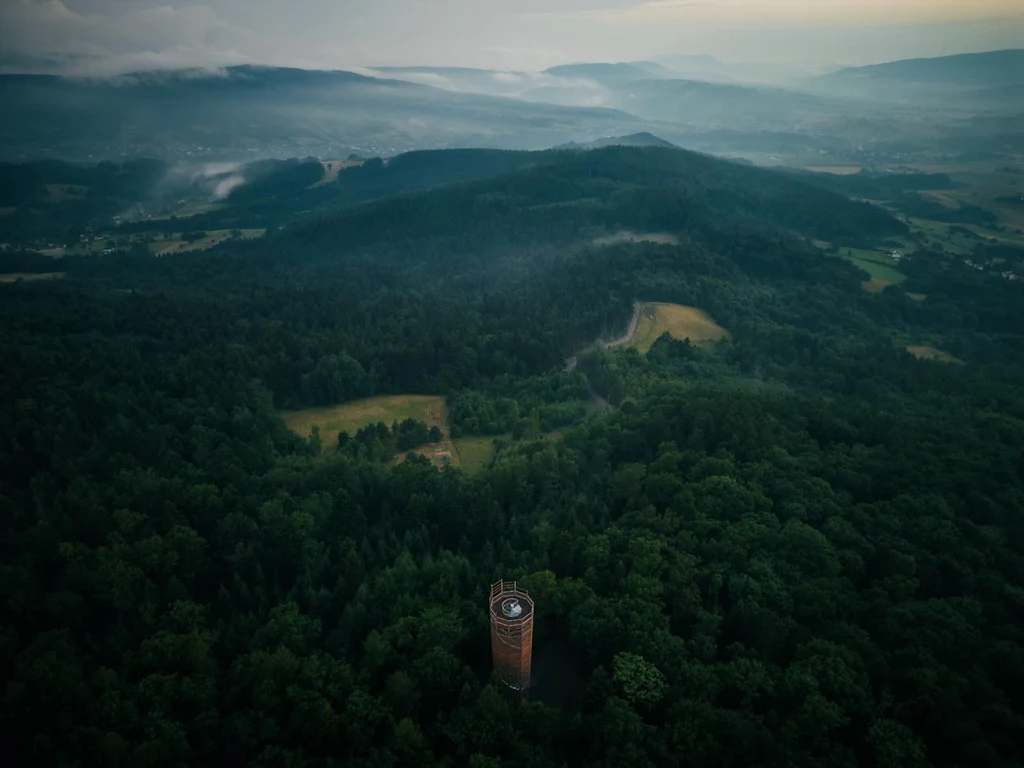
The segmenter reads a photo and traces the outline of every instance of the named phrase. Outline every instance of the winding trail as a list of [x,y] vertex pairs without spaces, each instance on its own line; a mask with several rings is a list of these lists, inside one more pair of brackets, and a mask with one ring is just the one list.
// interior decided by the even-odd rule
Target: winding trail
[[[635,337],[638,327],[641,311],[641,305],[638,301],[633,303],[633,314],[626,333],[622,336],[612,340],[602,342],[605,348],[609,348],[619,346],[630,343]],[[577,356],[575,354],[566,360],[565,372],[571,372],[575,370],[577,363]]]

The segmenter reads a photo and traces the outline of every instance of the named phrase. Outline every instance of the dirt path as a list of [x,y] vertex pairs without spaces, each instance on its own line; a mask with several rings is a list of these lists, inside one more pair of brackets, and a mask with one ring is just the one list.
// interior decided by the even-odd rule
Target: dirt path
[[[605,348],[609,348],[619,346],[630,343],[635,337],[638,327],[641,311],[641,306],[639,302],[634,302],[633,309],[633,314],[626,333],[622,336],[612,340],[602,342]],[[571,372],[575,370],[577,363],[577,356],[574,355],[566,360],[565,372]]]
[[604,346],[607,348],[618,346],[630,343],[634,338],[637,331],[641,312],[641,306],[639,302],[634,302],[633,309],[633,314],[626,334],[609,342],[605,342]]

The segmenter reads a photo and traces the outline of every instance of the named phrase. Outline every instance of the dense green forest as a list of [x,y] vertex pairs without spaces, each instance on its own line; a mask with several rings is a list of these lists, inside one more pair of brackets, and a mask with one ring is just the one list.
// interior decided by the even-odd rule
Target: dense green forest
[[[6,684],[0,726],[9,753],[22,765],[511,766],[1020,766],[1024,758],[1024,286],[967,268],[951,255],[919,251],[905,261],[906,283],[869,295],[860,269],[809,244],[810,237],[869,244],[905,230],[883,211],[788,177],[671,149],[613,149],[543,154],[534,162],[446,185],[322,213],[257,240],[157,260],[126,252],[65,261],[65,280],[0,286],[0,511],[3,517],[0,664]],[[454,432],[506,436],[492,464],[476,476],[416,459],[384,463],[430,429],[420,422],[370,425],[329,451],[286,430],[277,410],[408,391],[446,395]],[[536,601],[533,694],[515,701],[490,679],[487,589],[498,578],[519,579]],[[730,339],[701,347],[662,336],[647,354],[590,345],[625,328],[635,299],[699,306],[730,332]],[[594,242],[620,229],[674,233],[679,244]],[[964,362],[957,365],[914,359],[905,346],[934,345]],[[587,409],[592,389],[616,407]],[[997,258],[1016,265],[1023,255],[1005,247]],[[565,373],[565,358],[578,352],[578,370]]]

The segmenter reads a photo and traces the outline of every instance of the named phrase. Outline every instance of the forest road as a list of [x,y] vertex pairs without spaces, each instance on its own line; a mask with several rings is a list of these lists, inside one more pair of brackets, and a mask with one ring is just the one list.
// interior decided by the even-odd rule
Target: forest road
[[[609,348],[630,343],[634,338],[637,331],[641,312],[641,305],[638,301],[633,303],[633,314],[626,333],[622,336],[612,340],[602,342],[605,348]],[[566,360],[565,372],[571,372],[575,370],[577,363],[577,356],[574,355]]]

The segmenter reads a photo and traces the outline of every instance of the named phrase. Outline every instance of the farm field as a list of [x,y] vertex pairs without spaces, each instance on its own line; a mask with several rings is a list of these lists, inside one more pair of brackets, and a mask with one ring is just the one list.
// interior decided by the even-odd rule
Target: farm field
[[928,360],[932,360],[938,362],[962,364],[962,361],[946,352],[930,346],[918,345],[906,346],[907,351],[919,359]]
[[661,232],[643,233],[639,233],[626,230],[614,234],[597,238],[592,241],[593,245],[600,246],[616,245],[621,243],[642,242],[671,245],[677,245],[679,241],[678,237],[670,233]]
[[638,327],[630,346],[636,347],[641,353],[646,354],[657,339],[666,331],[673,337],[680,340],[688,338],[693,344],[719,340],[728,336],[728,332],[716,323],[702,310],[692,307],[667,303],[646,303],[642,305]]
[[13,283],[20,280],[29,281],[49,280],[54,279],[60,279],[65,276],[65,272],[54,272],[50,273],[8,273],[0,274],[0,283]]

